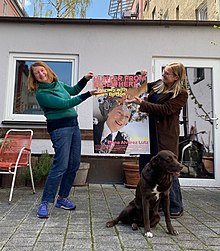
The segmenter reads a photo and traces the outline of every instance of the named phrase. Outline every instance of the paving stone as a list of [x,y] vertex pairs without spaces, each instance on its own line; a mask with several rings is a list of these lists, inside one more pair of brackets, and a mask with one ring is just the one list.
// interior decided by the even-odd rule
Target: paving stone
[[0,189],[0,251],[89,251],[134,251],[138,250],[165,251],[185,251],[189,250],[220,251],[220,188],[199,188],[183,187],[182,189],[184,208],[184,214],[181,218],[171,221],[174,227],[179,233],[178,237],[166,234],[166,226],[164,216],[161,214],[161,221],[152,231],[155,237],[147,239],[143,234],[145,229],[141,228],[134,232],[130,226],[119,223],[116,227],[106,228],[106,222],[119,214],[121,211],[134,197],[135,190],[126,188],[122,185],[96,184],[89,184],[88,186],[78,187],[73,187],[70,197],[77,205],[76,210],[72,211],[59,209],[50,204],[50,215],[48,219],[39,219],[36,215],[36,211],[39,204],[42,193],[42,189],[37,189],[36,193],[34,196],[29,188],[16,188],[14,192],[12,203],[8,204],[9,189]]
[[71,245],[80,249],[86,248],[87,249],[91,247],[91,244],[90,239],[83,239],[79,238],[77,239],[71,238],[73,239],[66,239],[65,244],[67,246]]
[[35,246],[34,247],[33,251],[62,251],[63,249],[63,243],[59,242],[37,242]]
[[12,248],[10,245],[9,247],[5,247],[2,249],[0,250],[5,251],[10,251],[14,250],[19,251],[31,251],[32,250],[32,246],[27,246],[29,247],[23,246],[19,247],[15,246]]

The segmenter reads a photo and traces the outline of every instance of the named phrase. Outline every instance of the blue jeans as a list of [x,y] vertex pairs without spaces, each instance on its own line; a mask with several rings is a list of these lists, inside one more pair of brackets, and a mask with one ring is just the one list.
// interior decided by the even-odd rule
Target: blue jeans
[[[179,181],[178,177],[174,176],[173,175],[173,180],[170,192],[170,213],[177,213],[183,210],[183,206],[181,190]],[[140,174],[146,164],[149,162],[152,156],[148,154],[141,154],[139,160],[139,168]]]
[[65,198],[68,197],[76,175],[77,170],[79,169],[81,156],[81,141],[80,130],[77,124],[71,127],[67,127],[56,129],[50,133],[51,139],[55,153],[53,163],[50,171],[47,178],[43,192],[42,201],[46,201],[52,203],[54,203],[55,198],[59,187],[58,195]]
[[179,180],[177,176],[173,176],[173,181],[170,192],[170,213],[177,213],[183,210],[182,196],[181,191]]

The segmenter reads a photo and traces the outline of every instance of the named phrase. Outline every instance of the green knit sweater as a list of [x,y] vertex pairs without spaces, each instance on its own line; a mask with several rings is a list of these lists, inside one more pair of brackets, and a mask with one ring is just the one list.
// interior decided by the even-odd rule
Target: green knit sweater
[[51,83],[38,83],[38,88],[36,92],[36,98],[41,108],[42,109],[47,120],[51,120],[64,118],[71,117],[77,117],[77,113],[74,107],[76,106],[91,96],[90,92],[87,92],[80,95],[76,96],[75,95],[79,94],[86,85],[88,81],[83,77],[76,85],[72,86],[67,85],[60,81]]

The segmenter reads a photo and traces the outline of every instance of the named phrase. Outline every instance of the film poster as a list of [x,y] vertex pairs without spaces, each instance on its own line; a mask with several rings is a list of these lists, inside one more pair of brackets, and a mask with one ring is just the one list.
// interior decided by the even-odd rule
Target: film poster
[[137,88],[145,81],[145,77],[141,75],[98,75],[93,78],[94,89],[98,89],[102,94],[93,97],[93,127],[94,149],[94,153],[105,154],[146,154],[150,152],[149,131],[149,124],[148,115],[145,113],[139,112],[139,106],[133,103],[127,104],[124,101],[125,93],[131,88]]

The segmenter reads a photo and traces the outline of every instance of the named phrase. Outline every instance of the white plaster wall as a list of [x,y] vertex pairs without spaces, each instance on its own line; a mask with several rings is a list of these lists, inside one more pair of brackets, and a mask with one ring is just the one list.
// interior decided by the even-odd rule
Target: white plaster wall
[[[92,69],[96,75],[109,74],[125,74],[134,73],[138,70],[145,68],[149,71],[149,79],[151,80],[153,76],[152,61],[153,57],[217,58],[219,58],[220,54],[220,33],[219,29],[215,29],[211,26],[176,26],[172,25],[168,26],[162,26],[145,24],[139,25],[123,25],[109,24],[105,22],[102,24],[92,24],[62,23],[49,23],[41,21],[32,23],[0,22],[0,32],[1,36],[0,43],[0,84],[1,88],[0,97],[0,121],[4,121],[4,111],[6,103],[5,87],[8,83],[9,52],[26,53],[42,53],[75,55],[79,55],[79,78]],[[78,107],[79,119],[81,129],[92,129],[92,97]],[[92,142],[88,141],[82,141],[82,154],[92,154],[93,148]],[[42,146],[47,146],[51,149],[50,143],[45,144],[39,141],[39,147],[34,147],[34,152],[42,152]],[[92,89],[92,81],[87,89]]]
[[[51,141],[47,139],[43,140],[45,139],[38,140],[40,139],[33,139],[32,144],[32,154],[41,154],[43,152],[48,151],[49,154],[54,154],[54,152]],[[92,141],[88,141],[82,140],[82,154],[85,155],[97,155],[98,157],[98,154],[94,154],[93,151],[94,146]],[[123,156],[122,154],[121,156]]]

